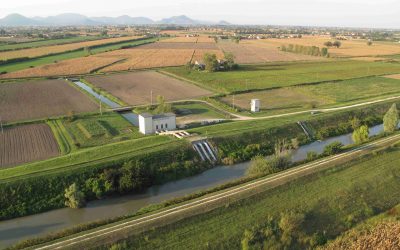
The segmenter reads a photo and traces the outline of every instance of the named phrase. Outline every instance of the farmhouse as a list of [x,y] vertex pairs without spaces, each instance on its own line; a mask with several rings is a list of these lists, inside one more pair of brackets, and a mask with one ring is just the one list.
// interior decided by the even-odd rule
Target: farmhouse
[[176,115],[172,113],[168,113],[157,115],[153,115],[148,113],[144,113],[139,115],[139,131],[143,134],[147,135],[149,134],[153,134],[159,132],[175,130],[176,128]]

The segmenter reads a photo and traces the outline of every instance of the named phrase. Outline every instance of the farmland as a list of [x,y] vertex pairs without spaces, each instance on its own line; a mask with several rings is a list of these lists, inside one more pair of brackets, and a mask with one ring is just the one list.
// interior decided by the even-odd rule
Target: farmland
[[164,40],[164,41],[161,42],[174,43],[215,43],[215,39],[204,36],[200,36],[198,37],[176,37]]
[[[400,45],[393,43],[375,42],[369,47],[366,40],[358,40],[347,40],[341,41],[342,45],[340,48],[330,48],[329,51],[330,55],[336,57],[355,57],[376,56],[398,54],[400,53]],[[265,46],[270,47],[271,45],[277,47],[290,44],[298,45],[324,47],[324,43],[328,41],[334,42],[336,40],[327,36],[304,36],[300,39],[292,39],[288,38],[284,39],[267,39],[259,41],[253,41],[249,42],[258,46]]]
[[90,76],[85,79],[94,85],[99,88],[106,91],[129,105],[150,104],[151,102],[151,91],[153,94],[153,101],[155,104],[157,95],[163,95],[167,101],[172,101],[195,98],[206,96],[212,94],[211,92],[202,89],[198,87],[181,81],[156,72],[148,71],[141,72],[136,72],[98,76]]
[[[364,101],[372,98],[390,95],[400,95],[400,81],[381,77],[367,77],[365,78],[353,79],[335,82],[329,82],[317,84],[291,87],[252,92],[235,95],[235,105],[242,109],[249,110],[251,99],[256,98],[261,100],[261,108],[265,111],[285,111],[299,109],[308,109],[333,105],[342,104],[358,101]],[[233,99],[232,95],[221,98],[226,104],[231,104]]]
[[0,51],[14,50],[32,48],[40,47],[45,46],[58,45],[72,43],[87,41],[94,40],[99,40],[105,37],[93,36],[77,36],[79,37],[74,37],[58,39],[45,39],[34,41],[21,43],[9,44],[0,44]]
[[178,112],[177,119],[177,123],[180,124],[186,124],[198,122],[212,120],[217,119],[224,119],[229,118],[228,116],[220,112],[205,104],[199,103],[183,103],[181,104],[175,104],[174,103],[173,108],[177,114]]
[[[8,63],[4,65],[0,65],[0,72],[5,72],[0,77],[1,78],[28,77],[35,77],[59,75],[77,74],[88,73],[97,69],[96,66],[100,65],[99,61],[109,61],[111,60],[102,58],[115,58],[115,61],[123,60],[125,57],[109,55],[107,53],[101,54],[108,51],[117,50],[125,46],[138,46],[144,44],[155,42],[157,38],[150,38],[148,39],[143,39],[119,43],[117,44],[102,45],[91,49],[89,54],[87,51],[82,50],[67,52],[60,54],[31,59],[25,61]],[[67,69],[60,74],[59,68],[63,68],[64,67]],[[92,60],[94,65],[88,65],[87,60]],[[106,65],[108,64],[101,63],[101,65]],[[82,59],[82,62],[78,61]],[[15,73],[9,73],[15,71]],[[74,59],[76,60],[69,60]]]
[[49,127],[44,124],[34,124],[32,125],[23,125],[4,129],[4,133],[0,133],[0,168],[13,166],[33,161],[43,160],[60,155],[58,145]]
[[279,87],[284,87],[307,83],[314,83],[326,81],[339,80],[378,75],[391,74],[400,72],[400,65],[396,64],[379,62],[364,62],[345,60],[341,61],[319,62],[281,63],[274,63],[255,65],[242,65],[239,70],[228,72],[216,72],[212,73],[193,71],[189,71],[183,67],[177,68],[169,68],[167,71],[178,76],[194,81],[224,93],[252,90],[261,89],[267,89]]
[[22,58],[26,57],[33,58],[43,56],[60,53],[71,51],[82,49],[86,47],[98,46],[106,44],[122,42],[137,39],[141,37],[121,37],[119,38],[112,38],[93,41],[89,41],[76,43],[66,44],[61,45],[47,46],[36,48],[32,48],[19,50],[11,51],[0,52],[0,60],[6,60],[18,58]]
[[[396,194],[400,184],[398,180],[399,168],[399,147],[394,150],[357,160],[318,174],[300,178],[290,183],[271,189],[267,189],[262,193],[237,202],[232,202],[225,206],[206,213],[188,218],[163,227],[142,233],[129,238],[125,243],[129,248],[152,249],[200,249],[208,247],[218,249],[239,249],[246,230],[255,233],[259,230],[263,232],[271,221],[278,221],[282,214],[290,211],[303,215],[303,221],[297,229],[301,232],[293,238],[293,244],[300,244],[300,249],[304,249],[311,245],[315,233],[324,232],[328,239],[333,238],[349,228],[377,213],[382,212],[398,204],[400,200]],[[262,239],[255,239],[248,244],[259,246],[268,243]],[[279,244],[279,237],[275,238],[274,243]]]
[[81,148],[96,146],[99,146],[111,143],[143,137],[143,135],[139,133],[137,128],[133,127],[128,121],[118,114],[114,113],[104,113],[106,114],[80,117],[72,121],[65,119],[62,121],[68,136],[72,137],[73,143]]
[[39,80],[37,81],[14,82],[2,83],[0,85],[0,93],[1,99],[0,112],[3,122],[9,123],[23,120],[44,119],[55,116],[63,116],[72,111],[78,113],[96,111],[98,106],[86,96],[63,80]]
[[291,61],[320,60],[324,58],[311,56],[289,53],[280,51],[274,46],[263,46],[263,44],[256,44],[250,41],[244,41],[237,44],[233,42],[229,41],[220,41],[217,46],[223,51],[232,53],[235,57],[235,62],[242,64],[248,64],[270,62]]

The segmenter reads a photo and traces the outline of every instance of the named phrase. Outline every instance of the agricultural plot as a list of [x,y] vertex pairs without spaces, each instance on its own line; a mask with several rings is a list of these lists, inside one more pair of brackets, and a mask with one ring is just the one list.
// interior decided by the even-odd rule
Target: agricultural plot
[[[330,48],[329,51],[330,55],[336,57],[357,57],[376,56],[385,55],[400,54],[400,45],[395,43],[375,42],[369,47],[366,40],[345,40],[340,42],[343,44],[340,48]],[[283,45],[294,44],[294,45],[315,46],[322,48],[325,42],[330,41],[332,42],[336,40],[327,36],[304,36],[300,39],[296,38],[296,39],[291,38],[283,39],[268,39],[253,41],[249,42],[257,45],[264,44],[267,46],[272,46],[279,47]]]
[[187,124],[206,121],[211,121],[215,120],[226,119],[227,117],[226,115],[220,112],[205,104],[201,103],[185,103],[181,104],[174,104],[173,107],[174,111],[177,115],[177,124]]
[[0,133],[0,167],[8,167],[33,161],[42,160],[57,156],[59,155],[59,150],[57,142],[54,137],[50,128],[45,124],[31,124],[33,125],[28,125],[6,128],[3,134]]
[[97,70],[123,60],[118,57],[114,57],[96,56],[92,56],[72,59],[59,62],[51,64],[48,64],[41,66],[13,72],[4,75],[0,75],[0,79],[21,78],[39,77],[56,76],[66,76],[73,75],[86,74],[94,72]]
[[[262,111],[284,111],[302,109],[310,109],[316,107],[325,107],[331,105],[357,102],[392,95],[400,95],[400,80],[387,79],[380,77],[369,77],[335,82],[319,83],[321,84],[299,86],[283,88],[239,94],[234,96],[235,105],[240,108],[246,110],[250,110],[250,101],[254,98],[260,99]],[[233,96],[227,96],[220,99],[227,104],[232,104]]]
[[104,145],[110,143],[122,141],[130,139],[136,139],[142,137],[137,128],[134,127],[120,115],[115,113],[105,113],[107,114],[79,118],[72,121],[66,119],[62,121],[64,126],[66,129],[68,134],[72,139],[74,144],[79,148]]
[[351,79],[360,77],[380,75],[400,73],[400,65],[396,64],[380,62],[374,62],[352,61],[347,60],[345,61],[310,62],[292,63],[280,63],[257,65],[242,65],[239,70],[226,72],[216,72],[212,73],[193,71],[189,71],[183,67],[177,68],[169,68],[167,71],[178,76],[201,83],[218,91],[227,93],[232,92],[251,90],[268,89],[278,87],[284,87],[307,83],[316,83],[326,81]]
[[74,37],[58,39],[46,39],[29,42],[18,43],[10,44],[6,44],[0,45],[0,51],[13,50],[30,48],[34,48],[43,46],[58,45],[72,43],[85,41],[96,40],[98,40],[102,38],[98,36],[77,36],[79,37]]
[[199,43],[215,43],[215,40],[206,36],[192,37],[184,37],[180,36],[182,37],[176,37],[168,39],[162,40],[161,43]]
[[139,38],[141,37],[134,37],[125,37],[113,38],[91,41],[81,42],[61,45],[47,46],[36,48],[23,49],[19,50],[11,51],[0,52],[0,60],[6,60],[18,58],[22,58],[26,57],[33,58],[53,54],[66,52],[81,49],[86,47],[97,46],[113,43],[122,42]]
[[68,84],[66,81],[60,80],[41,80],[37,81],[13,82],[0,84],[0,115],[4,123],[8,123],[25,120],[40,119],[56,116],[66,115],[72,111],[77,113],[95,111],[97,110],[97,104],[91,101],[87,96]]
[[268,62],[291,61],[319,60],[323,60],[324,58],[284,52],[278,50],[278,48],[274,46],[259,46],[258,44],[254,44],[248,41],[244,41],[237,44],[233,42],[229,41],[221,41],[217,44],[221,50],[232,53],[235,57],[235,62],[242,64],[248,64]]
[[[158,43],[154,43],[146,45],[141,46],[140,49],[194,49],[192,50],[198,49],[207,50],[218,50],[218,48],[215,43],[183,43],[174,42],[176,43],[170,42],[172,43],[166,42],[156,42]],[[164,41],[166,40],[161,40]]]
[[114,96],[131,105],[147,104],[151,104],[151,91],[153,94],[153,102],[158,94],[164,96],[167,101],[172,101],[196,98],[213,94],[210,92],[198,87],[167,76],[156,72],[148,71],[144,72],[135,72],[102,76],[85,77],[87,80],[94,85],[99,88],[106,91]]
[[82,50],[64,53],[57,55],[52,55],[20,62],[9,63],[5,65],[0,65],[0,71],[4,74],[0,74],[0,78],[6,79],[18,77],[20,78],[27,77],[37,77],[50,76],[69,75],[90,73],[113,63],[127,58],[122,53],[118,53],[114,56],[113,54],[103,53],[109,51],[118,50],[125,46],[137,46],[148,43],[155,42],[157,38],[151,38],[149,39],[143,39],[114,44],[103,45],[90,50],[90,54],[86,51]]

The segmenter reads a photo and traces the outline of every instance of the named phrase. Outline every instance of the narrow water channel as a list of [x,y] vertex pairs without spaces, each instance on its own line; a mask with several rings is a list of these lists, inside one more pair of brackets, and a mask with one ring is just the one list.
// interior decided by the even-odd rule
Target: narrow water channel
[[[198,175],[180,180],[149,188],[142,193],[129,195],[90,202],[87,207],[80,209],[63,208],[43,213],[9,220],[0,222],[0,248],[9,246],[21,240],[44,235],[48,233],[57,231],[80,224],[98,220],[130,214],[145,206],[174,198],[179,197],[217,186],[224,183],[243,177],[249,165],[249,161],[231,166],[221,166],[206,171]],[[325,146],[335,141],[339,141],[346,145],[352,144],[351,134],[334,137],[302,146],[297,150],[293,152],[292,159],[294,161],[305,160],[308,151],[321,153]],[[370,135],[378,135],[383,129],[382,124],[374,127],[370,128]]]
[[[97,99],[101,102],[107,105],[112,108],[117,108],[121,107],[121,105],[98,93],[91,88],[91,87],[84,83],[78,80],[71,80],[72,82],[73,83]],[[120,114],[134,126],[138,126],[138,115],[132,112],[125,112]]]

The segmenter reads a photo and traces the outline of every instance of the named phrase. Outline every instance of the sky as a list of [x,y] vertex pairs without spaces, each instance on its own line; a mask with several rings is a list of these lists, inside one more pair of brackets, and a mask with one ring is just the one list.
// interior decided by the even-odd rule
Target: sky
[[12,13],[18,13],[29,17],[38,16],[50,16],[65,13],[77,13],[89,16],[117,16],[124,15],[149,17],[155,20],[177,15],[186,15],[194,19],[212,21],[225,20],[234,24],[291,25],[320,26],[351,27],[386,28],[400,28],[400,0],[272,0],[152,0],[23,0],[2,0],[0,11],[0,18]]

